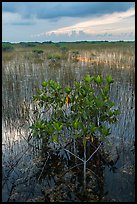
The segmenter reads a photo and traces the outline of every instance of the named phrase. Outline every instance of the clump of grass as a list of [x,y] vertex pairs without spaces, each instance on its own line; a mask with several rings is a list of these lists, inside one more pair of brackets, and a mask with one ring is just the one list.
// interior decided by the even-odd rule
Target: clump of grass
[[91,56],[94,57],[97,55],[95,53],[91,53]]
[[65,46],[61,46],[63,47],[60,47],[60,50],[64,53],[68,52],[69,49]]
[[79,55],[79,51],[78,50],[74,50],[73,52],[72,50],[73,55]]
[[61,55],[59,54],[51,54],[53,55],[49,55],[48,54],[47,59],[51,60],[56,61],[61,59]]
[[39,54],[43,54],[45,52],[43,50],[39,49],[35,49],[34,48],[33,53]]

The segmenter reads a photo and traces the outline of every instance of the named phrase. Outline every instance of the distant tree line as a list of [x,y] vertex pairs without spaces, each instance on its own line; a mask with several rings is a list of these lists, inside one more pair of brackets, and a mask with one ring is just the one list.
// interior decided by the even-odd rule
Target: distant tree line
[[10,51],[14,50],[14,45],[12,43],[8,42],[3,42],[2,45],[2,51]]
[[43,42],[22,42],[16,43],[6,42],[2,42],[2,51],[12,51],[14,49],[14,45],[18,44],[19,46],[24,47],[33,47],[41,45],[49,44],[53,44],[59,47],[63,44],[73,44],[71,43],[76,44],[98,44],[111,43],[115,44],[113,43],[134,43],[134,41],[125,41],[119,40],[121,41],[110,41],[112,42],[108,41],[83,41],[67,42],[64,41],[60,42],[45,41]]

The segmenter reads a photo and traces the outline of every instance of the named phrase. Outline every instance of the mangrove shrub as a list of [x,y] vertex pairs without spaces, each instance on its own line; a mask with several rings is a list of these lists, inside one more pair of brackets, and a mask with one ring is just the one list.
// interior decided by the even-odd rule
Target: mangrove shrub
[[[36,93],[33,97],[34,103],[37,104],[37,113],[35,113],[35,119],[31,127],[33,136],[42,139],[46,142],[47,145],[57,147],[57,146],[72,155],[79,160],[83,162],[84,166],[83,170],[84,174],[84,190],[86,187],[86,164],[93,156],[98,150],[106,139],[111,133],[111,130],[109,124],[117,122],[117,118],[119,111],[113,106],[115,105],[110,99],[110,86],[114,81],[111,75],[103,78],[99,75],[95,76],[86,75],[81,82],[75,82],[73,87],[68,87],[63,88],[59,83],[52,80],[44,81],[42,84],[42,88],[36,90]],[[89,152],[88,148],[90,148],[88,144],[89,142],[97,145],[96,150],[87,157],[87,151]],[[82,157],[79,156],[77,146],[78,148],[79,143],[81,144],[83,155]],[[67,145],[71,140],[73,148],[71,151],[66,148]]]

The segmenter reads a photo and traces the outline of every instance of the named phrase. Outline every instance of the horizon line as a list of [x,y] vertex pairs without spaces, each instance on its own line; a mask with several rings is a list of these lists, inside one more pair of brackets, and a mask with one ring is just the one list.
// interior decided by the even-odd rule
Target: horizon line
[[72,43],[87,42],[135,42],[135,40],[85,40],[71,41],[53,41],[49,40],[47,41],[22,41],[16,42],[6,41],[2,41],[2,43]]

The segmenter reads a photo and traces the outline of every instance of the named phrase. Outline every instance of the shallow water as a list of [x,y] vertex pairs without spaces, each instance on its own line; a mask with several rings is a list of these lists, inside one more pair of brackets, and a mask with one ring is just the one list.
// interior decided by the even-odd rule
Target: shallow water
[[134,189],[135,191],[134,180],[134,152],[133,152],[135,137],[135,99],[134,58],[134,49],[128,59],[121,53],[121,55],[117,55],[116,49],[112,53],[104,52],[97,53],[96,62],[85,60],[91,56],[89,49],[88,51],[81,51],[81,60],[77,61],[71,59],[71,53],[68,54],[68,58],[60,60],[58,63],[52,64],[44,56],[42,60],[33,61],[17,54],[16,57],[9,61],[3,60],[2,69],[2,103],[3,125],[2,134],[3,132],[2,144],[3,156],[2,154],[3,174],[3,201],[25,201],[42,195],[41,190],[43,186],[48,186],[47,182],[51,182],[50,187],[54,185],[54,180],[47,179],[40,184],[39,183],[34,175],[38,172],[40,167],[35,164],[39,163],[37,159],[40,147],[40,144],[36,141],[31,141],[29,145],[27,140],[29,136],[29,126],[33,118],[32,113],[32,97],[35,92],[35,88],[40,86],[43,80],[52,79],[61,83],[63,86],[68,85],[72,85],[75,80],[80,81],[86,73],[93,74],[100,74],[104,76],[111,73],[115,81],[111,89],[111,98],[119,108],[121,112],[118,123],[111,126],[112,133],[110,139],[112,144],[109,148],[106,144],[106,148],[111,152],[112,158],[116,158],[116,147],[119,154],[120,158],[116,164],[116,170],[115,174],[110,168],[105,167],[103,188],[106,193],[105,198],[106,200],[130,202],[134,202],[135,198]]

